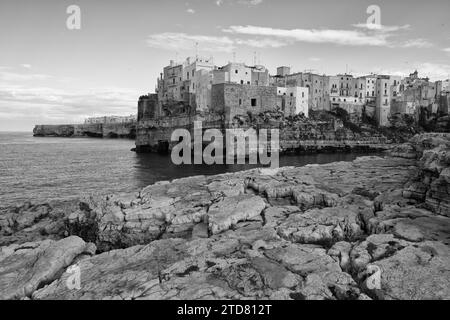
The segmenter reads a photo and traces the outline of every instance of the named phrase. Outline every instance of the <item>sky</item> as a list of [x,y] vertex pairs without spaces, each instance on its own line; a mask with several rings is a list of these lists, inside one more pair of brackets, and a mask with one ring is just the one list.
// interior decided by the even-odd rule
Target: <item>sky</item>
[[[138,96],[154,91],[157,77],[170,60],[182,61],[188,56],[213,57],[215,64],[221,66],[231,61],[264,64],[273,75],[278,65],[290,66],[293,72],[309,70],[316,73],[333,75],[346,72],[361,75],[376,73],[406,75],[417,69],[420,75],[435,80],[450,78],[450,0],[317,0],[311,1],[289,0],[127,0],[0,0],[0,131],[31,131],[35,124],[81,123],[86,116],[127,115],[136,113]],[[71,4],[80,7],[80,29],[68,29],[67,22],[73,21],[73,11],[66,12]],[[366,12],[370,5],[377,5],[380,10],[380,20],[373,26],[373,11]]]

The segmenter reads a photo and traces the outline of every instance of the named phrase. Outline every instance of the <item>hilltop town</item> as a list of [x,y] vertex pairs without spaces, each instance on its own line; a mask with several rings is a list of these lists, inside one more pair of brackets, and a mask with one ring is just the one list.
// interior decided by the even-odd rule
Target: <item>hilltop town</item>
[[[435,82],[419,77],[417,70],[406,77],[373,74],[357,77],[350,74],[322,75],[309,72],[291,73],[291,68],[284,66],[278,67],[275,75],[271,75],[265,66],[231,62],[221,67],[215,66],[211,58],[194,57],[177,64],[173,59],[163,70],[158,78],[155,93],[141,96],[138,102],[138,123],[136,143],[137,151],[143,152],[171,148],[170,134],[173,128],[180,127],[191,129],[193,121],[201,120],[206,128],[250,127],[259,128],[264,127],[289,128],[281,136],[282,149],[301,149],[318,140],[325,146],[348,144],[352,141],[360,145],[385,144],[390,136],[385,134],[408,128],[411,134],[422,131],[437,131],[445,132],[449,130],[450,79]],[[292,146],[292,141],[302,139],[305,144]],[[258,117],[264,119],[258,123]]]

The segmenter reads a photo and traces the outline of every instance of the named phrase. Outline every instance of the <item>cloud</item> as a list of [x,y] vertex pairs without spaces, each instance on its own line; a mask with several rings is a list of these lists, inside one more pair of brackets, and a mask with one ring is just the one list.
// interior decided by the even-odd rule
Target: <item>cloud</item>
[[278,39],[262,38],[257,38],[253,39],[235,39],[235,44],[238,45],[246,45],[251,47],[260,48],[278,48],[283,47],[289,44],[288,42],[279,40]]
[[366,46],[384,46],[388,45],[387,36],[385,33],[371,33],[371,34],[355,30],[343,30],[321,29],[282,29],[266,27],[261,27],[248,25],[246,26],[231,26],[223,31],[227,33],[269,37],[281,39],[289,43],[299,42],[320,43],[329,43],[341,45]]
[[235,48],[235,44],[233,40],[226,36],[221,37],[198,35],[190,35],[183,33],[174,33],[166,32],[164,33],[151,35],[147,38],[146,42],[149,47],[161,49],[174,50],[188,50],[195,47],[195,44],[198,43],[199,49],[203,51],[207,51],[218,52],[216,51],[231,52]]
[[445,48],[441,50],[448,53],[450,53],[450,47],[449,48]]
[[244,26],[232,26],[222,29],[223,32],[230,34],[235,34],[258,37],[265,39],[277,40],[285,45],[292,44],[298,42],[318,43],[319,44],[324,43],[349,46],[380,46],[394,48],[428,48],[433,47],[432,43],[425,39],[420,38],[401,41],[391,39],[396,35],[396,31],[409,29],[410,25],[398,26],[380,26],[376,29],[371,28],[364,24],[357,24],[356,27],[364,30],[349,30],[327,29],[285,29],[254,26],[250,25]]
[[51,75],[32,73],[20,73],[12,71],[7,71],[12,69],[8,68],[1,68],[0,71],[0,80],[9,82],[14,81],[24,81],[41,80],[45,80],[51,78]]
[[186,11],[186,12],[191,14],[195,14],[196,11],[194,9],[190,8],[189,7]]
[[353,24],[352,26],[359,28],[370,30],[374,30],[384,32],[394,32],[402,30],[408,30],[412,27],[408,24],[401,26],[389,26],[378,24],[377,24],[357,23],[359,24]]
[[425,39],[417,38],[419,39],[413,39],[405,41],[397,45],[393,44],[392,46],[394,47],[397,46],[403,48],[430,48],[434,46],[432,43]]
[[260,4],[264,1],[262,0],[238,0],[238,3],[241,4],[252,6],[255,6]]
[[68,121],[72,119],[77,119],[81,120],[86,117],[94,114],[101,115],[127,115],[136,112],[136,102],[139,95],[135,90],[123,88],[99,88],[87,91],[69,91],[47,87],[35,87],[19,85],[0,85],[0,105],[3,118],[9,118],[28,117],[31,113],[37,117],[50,120],[55,119]]
[[219,6],[223,5],[225,1],[232,4],[237,3],[235,4],[250,6],[256,6],[264,2],[262,1],[264,0],[216,0],[215,2],[217,6]]
[[28,69],[30,69],[32,66],[29,64],[21,64],[22,67]]
[[316,57],[310,57],[309,60],[315,62],[321,61],[321,59]]
[[415,70],[418,70],[419,76],[424,78],[427,77],[432,81],[436,81],[441,80],[448,79],[450,75],[450,64],[443,64],[427,62],[417,62],[410,65],[414,66],[408,69],[381,69],[373,70],[371,71],[377,74],[386,74],[405,77]]

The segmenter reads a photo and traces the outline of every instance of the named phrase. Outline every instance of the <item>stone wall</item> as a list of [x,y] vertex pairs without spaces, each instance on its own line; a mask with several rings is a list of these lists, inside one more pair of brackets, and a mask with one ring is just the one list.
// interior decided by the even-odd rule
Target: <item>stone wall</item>
[[227,120],[231,119],[236,115],[244,115],[249,111],[256,113],[273,110],[277,109],[277,88],[270,86],[254,86],[226,83],[224,84],[217,84],[212,86],[212,105],[215,112],[223,112]]

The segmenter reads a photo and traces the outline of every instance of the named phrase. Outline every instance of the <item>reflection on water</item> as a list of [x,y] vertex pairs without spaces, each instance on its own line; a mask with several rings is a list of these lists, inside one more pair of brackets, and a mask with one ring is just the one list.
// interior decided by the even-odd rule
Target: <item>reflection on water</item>
[[[137,154],[129,150],[134,146],[134,141],[128,140],[99,139],[91,138],[35,138],[29,133],[0,133],[0,206],[14,205],[29,200],[36,202],[42,202],[53,199],[72,199],[86,193],[113,194],[131,193],[157,181],[172,179],[195,175],[210,175],[222,173],[239,171],[256,167],[256,165],[175,165],[171,162],[170,155],[148,154]],[[327,163],[337,161],[351,161],[361,154],[317,154],[315,155],[288,155],[280,157],[280,166],[300,166],[312,163]]]

